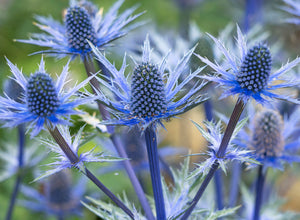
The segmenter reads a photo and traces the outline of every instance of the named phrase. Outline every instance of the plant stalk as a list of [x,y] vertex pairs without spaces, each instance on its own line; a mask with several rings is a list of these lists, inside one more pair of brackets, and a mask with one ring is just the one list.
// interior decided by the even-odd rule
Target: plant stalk
[[241,165],[239,161],[233,161],[232,166],[232,173],[230,185],[230,190],[229,203],[229,207],[234,207],[236,206],[237,198],[238,198],[239,186],[241,174]]
[[[83,171],[82,169],[81,172],[85,174],[99,189],[103,192],[119,207],[132,219],[134,219],[134,216],[130,209],[112,193],[109,189],[104,186],[101,181],[96,178],[85,166]],[[78,157],[72,150],[63,137],[60,132],[56,127],[52,129],[48,127],[49,132],[65,154],[72,164],[75,164],[79,162],[79,158]]]
[[155,203],[156,209],[156,216],[158,220],[165,220],[166,218],[164,201],[160,171],[159,164],[159,160],[157,148],[157,140],[155,131],[153,126],[149,126],[151,127],[146,128],[145,133],[146,144],[150,170],[152,185]]
[[[217,150],[216,156],[220,158],[224,157],[227,147],[232,136],[234,130],[240,117],[242,112],[243,112],[246,103],[243,102],[242,99],[238,99],[231,116],[227,126],[223,137],[218,152]],[[203,194],[208,184],[212,178],[216,170],[218,169],[219,165],[218,161],[216,160],[212,166],[207,176],[206,176],[199,189],[192,201],[190,206],[186,211],[182,217],[181,220],[186,220],[190,215],[198,202]]]
[[24,155],[25,137],[25,126],[26,125],[22,124],[18,126],[19,147],[18,158],[18,170],[16,179],[13,191],[10,202],[9,207],[6,214],[6,220],[10,220],[12,217],[13,212],[16,201],[17,196],[19,191],[22,178],[23,174],[22,171],[24,164]]
[[[222,210],[224,208],[223,197],[223,185],[222,187],[223,179],[222,172],[219,170],[217,170],[214,175],[214,182],[216,198],[217,206],[218,210]],[[206,100],[208,101],[204,102],[204,107],[206,119],[209,121],[212,121],[213,119],[213,110],[211,100]]]
[[[145,194],[141,185],[139,181],[129,160],[124,160],[123,162],[128,176],[131,182],[139,200],[145,212],[146,217],[150,220],[154,220],[155,219],[153,215],[152,211]],[[110,134],[110,138],[116,149],[120,157],[127,158],[128,158],[128,156],[122,143],[118,137],[114,134],[114,128],[111,126],[107,126],[107,129]],[[88,76],[90,76],[95,73],[96,73],[94,65],[94,63],[90,60],[85,59],[84,61],[84,65]],[[104,120],[106,120],[110,119],[110,116],[104,105],[97,103],[98,105],[99,112],[100,112]],[[100,90],[100,85],[96,78],[92,78],[90,82],[91,83],[94,94],[97,94],[97,91],[94,89]],[[103,66],[101,63],[98,63],[100,67]]]
[[264,173],[263,169],[263,165],[260,165],[258,170],[258,174],[256,184],[256,194],[255,205],[253,215],[253,220],[260,220],[260,211],[262,203],[263,194],[263,190],[266,176],[266,172]]

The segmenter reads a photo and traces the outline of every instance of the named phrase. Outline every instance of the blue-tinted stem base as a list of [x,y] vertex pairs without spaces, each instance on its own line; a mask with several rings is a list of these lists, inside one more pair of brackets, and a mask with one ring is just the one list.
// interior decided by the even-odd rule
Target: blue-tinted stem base
[[[227,126],[223,137],[218,151],[215,155],[220,158],[224,157],[228,145],[238,121],[245,107],[245,103],[240,99],[238,99],[231,116]],[[218,161],[215,161],[210,170],[207,176],[206,176],[199,189],[192,201],[190,206],[186,211],[182,217],[181,220],[186,220],[190,215],[198,202],[203,194],[205,190],[219,166],[219,165]]]
[[221,170],[216,170],[216,172],[214,174],[214,181],[216,197],[216,201],[218,210],[222,210],[224,208],[223,199],[223,175]]
[[260,211],[262,203],[263,194],[263,190],[266,176],[266,172],[263,171],[263,167],[261,164],[259,167],[257,180],[256,183],[256,192],[255,205],[253,215],[253,220],[260,220]]
[[13,210],[15,205],[17,196],[19,191],[23,173],[22,174],[22,170],[24,162],[24,155],[25,137],[25,125],[22,124],[18,126],[19,147],[18,158],[18,171],[17,175],[16,180],[11,198],[8,210],[7,209],[6,220],[10,220],[12,217]]
[[238,161],[233,161],[232,166],[232,173],[230,187],[229,203],[229,207],[235,207],[236,205],[237,199],[238,197],[239,187],[241,172],[241,163]]
[[154,128],[151,126],[145,129],[145,135],[147,150],[149,163],[151,178],[154,197],[156,210],[156,216],[158,220],[166,220],[165,207],[163,195],[161,179],[159,164],[159,158],[157,148],[157,141],[156,134]]

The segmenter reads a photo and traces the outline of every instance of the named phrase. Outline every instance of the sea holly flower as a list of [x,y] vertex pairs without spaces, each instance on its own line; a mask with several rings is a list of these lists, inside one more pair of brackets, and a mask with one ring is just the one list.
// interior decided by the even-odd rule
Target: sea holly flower
[[46,53],[61,58],[70,55],[72,59],[79,55],[83,59],[89,57],[91,50],[88,44],[88,40],[101,49],[107,46],[113,41],[127,34],[131,30],[140,25],[141,23],[131,25],[129,24],[142,14],[132,15],[136,8],[134,7],[128,9],[119,15],[118,16],[118,11],[124,0],[120,0],[115,3],[105,15],[103,15],[103,9],[96,10],[96,6],[87,1],[71,1],[70,7],[66,11],[64,19],[64,25],[54,20],[50,17],[37,16],[36,20],[40,23],[36,23],[36,26],[46,33],[38,34],[33,34],[31,39],[27,40],[16,40],[20,42],[51,48],[50,49],[41,51],[34,53]]
[[289,13],[293,16],[295,16],[296,17],[292,17],[285,19],[286,22],[298,25],[300,24],[300,3],[299,1],[291,0],[283,0],[283,2],[288,6],[283,6],[280,8]]
[[171,69],[167,67],[167,56],[163,59],[159,65],[152,64],[150,57],[151,51],[148,36],[144,42],[142,63],[136,65],[131,78],[131,84],[129,81],[129,76],[125,76],[126,60],[124,56],[122,67],[118,70],[102,55],[96,47],[91,46],[97,58],[111,73],[111,78],[102,79],[98,79],[102,85],[114,94],[117,99],[116,101],[103,93],[99,94],[99,100],[110,109],[117,118],[104,122],[113,125],[125,125],[129,126],[138,125],[143,129],[147,128],[150,125],[162,124],[161,121],[183,113],[202,103],[206,100],[200,93],[204,86],[200,81],[196,81],[193,86],[189,91],[184,91],[184,87],[200,73],[203,68],[199,68],[193,72],[190,72],[182,82],[178,80],[181,75],[187,69],[189,60],[192,55],[194,48],[187,52],[179,62],[175,68]]
[[201,175],[206,176],[210,169],[213,164],[214,164],[217,160],[222,170],[226,173],[226,164],[230,161],[236,160],[242,162],[255,163],[259,163],[252,158],[250,152],[252,151],[237,147],[232,140],[236,137],[238,133],[247,122],[248,118],[245,118],[238,123],[230,140],[224,156],[220,158],[217,153],[223,137],[222,128],[221,122],[216,123],[208,121],[204,121],[204,125],[206,126],[206,129],[201,126],[195,122],[193,122],[204,138],[208,141],[209,145],[208,146],[209,150],[205,153],[195,154],[189,155],[191,156],[195,155],[208,156],[203,163],[197,164],[197,168],[193,171],[191,173],[188,178],[190,179],[196,176]]
[[225,88],[225,91],[221,97],[222,98],[232,95],[238,95],[241,100],[245,103],[251,98],[255,99],[258,103],[267,103],[268,100],[275,99],[285,100],[296,103],[300,103],[298,101],[286,95],[274,93],[274,90],[281,88],[287,88],[295,86],[299,84],[299,81],[295,79],[288,79],[281,76],[297,65],[300,61],[299,57],[283,66],[272,74],[271,75],[272,60],[269,48],[264,43],[259,43],[249,48],[247,46],[246,40],[238,26],[237,28],[237,37],[236,46],[239,52],[239,57],[236,53],[231,53],[224,45],[221,41],[209,35],[221,51],[225,58],[224,62],[220,66],[218,63],[214,63],[205,58],[198,55],[199,59],[216,71],[216,76],[202,76],[207,80],[216,82],[220,85]]
[[49,215],[54,215],[59,218],[64,218],[70,216],[82,216],[82,206],[80,200],[84,199],[83,197],[86,190],[86,179],[80,178],[74,186],[72,183],[72,178],[71,174],[69,170],[63,170],[45,179],[41,184],[41,188],[44,190],[38,190],[32,187],[22,185],[22,192],[26,199],[21,199],[19,202],[22,206],[35,212],[42,213]]
[[100,152],[96,153],[94,148],[86,152],[79,151],[81,146],[82,134],[84,126],[80,128],[80,129],[75,136],[71,136],[69,129],[65,126],[58,126],[58,130],[68,145],[70,150],[78,157],[76,162],[70,161],[68,157],[62,149],[59,144],[50,140],[42,139],[41,141],[45,146],[49,148],[50,152],[54,152],[57,156],[55,161],[49,164],[52,168],[39,177],[35,179],[35,181],[44,178],[67,168],[75,168],[85,173],[85,163],[98,162],[112,162],[125,160],[122,158],[110,156],[104,156],[104,152]]
[[187,84],[204,68],[200,68],[195,71],[190,73],[183,81],[179,81],[179,77],[187,68],[189,59],[195,48],[191,49],[179,62],[175,69],[167,68],[166,57],[161,61],[160,65],[156,65],[151,62],[150,55],[151,51],[148,36],[144,43],[142,63],[137,64],[133,72],[131,86],[129,83],[129,77],[124,74],[126,66],[126,58],[124,57],[122,68],[118,70],[100,53],[98,49],[91,44],[91,46],[99,62],[103,64],[111,73],[111,77],[106,77],[103,79],[98,79],[101,84],[114,94],[111,99],[101,91],[98,91],[99,100],[110,109],[111,113],[115,115],[117,119],[107,120],[104,123],[111,125],[125,125],[129,126],[138,125],[145,132],[145,136],[153,191],[155,200],[156,211],[158,219],[166,219],[161,182],[159,165],[157,147],[156,128],[158,124],[162,124],[161,120],[170,118],[183,113],[200,104],[206,100],[198,93],[203,89],[203,84],[198,81],[186,92],[182,91]]
[[68,116],[80,113],[73,109],[78,106],[94,99],[92,96],[86,97],[70,98],[77,93],[77,91],[83,87],[89,82],[90,78],[85,80],[68,91],[64,91],[63,87],[65,85],[68,72],[69,61],[64,67],[56,82],[55,83],[45,69],[45,64],[42,57],[38,70],[27,79],[18,68],[7,59],[7,62],[13,74],[13,79],[21,86],[24,92],[19,103],[6,95],[4,97],[0,96],[0,117],[6,127],[13,127],[25,123],[29,123],[29,129],[32,129],[31,136],[35,136],[42,130],[44,125],[52,127],[61,124],[69,124]]
[[[236,143],[242,147],[247,148],[251,150],[254,158],[262,164],[265,170],[269,167],[282,170],[284,169],[284,163],[291,164],[294,162],[300,162],[300,156],[294,154],[300,146],[300,141],[298,137],[293,134],[298,130],[295,130],[296,124],[300,122],[299,117],[299,109],[295,110],[290,116],[283,119],[281,115],[277,111],[269,109],[264,109],[255,115],[254,120],[239,134],[239,139]],[[247,128],[250,132],[246,132]]]

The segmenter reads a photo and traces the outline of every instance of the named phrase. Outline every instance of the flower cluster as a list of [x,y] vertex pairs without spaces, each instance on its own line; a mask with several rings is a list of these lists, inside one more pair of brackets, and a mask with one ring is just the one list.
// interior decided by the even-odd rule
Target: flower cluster
[[[216,38],[209,34],[204,35],[198,21],[192,23],[189,16],[203,0],[174,0],[179,10],[178,30],[159,30],[160,25],[136,21],[142,14],[147,2],[141,1],[141,11],[136,12],[136,6],[123,9],[125,0],[110,1],[111,8],[105,11],[87,0],[71,0],[63,13],[62,23],[50,17],[36,16],[36,25],[42,33],[33,33],[29,39],[20,39],[16,41],[45,48],[34,53],[70,59],[57,76],[46,70],[43,55],[37,70],[27,74],[6,58],[7,63],[12,75],[5,82],[3,92],[0,96],[0,122],[3,127],[16,128],[11,135],[6,130],[0,131],[0,184],[1,196],[7,210],[5,220],[13,219],[13,213],[18,203],[33,212],[41,213],[63,219],[76,215],[85,219],[94,214],[102,219],[158,220],[219,219],[224,217],[252,219],[269,218],[295,219],[299,216],[282,210],[280,199],[274,203],[272,211],[261,209],[271,191],[269,169],[285,170],[285,165],[300,162],[299,149],[300,144],[299,133],[300,120],[299,113],[299,68],[291,71],[295,67],[299,66],[300,58],[290,52],[292,59],[283,65],[281,60],[288,60],[289,46],[275,43],[277,36],[272,29],[277,21],[269,28],[263,18],[262,1],[246,1],[243,26],[228,24]],[[300,25],[300,2],[284,0],[281,9],[293,15],[285,21]],[[164,138],[164,122],[183,114],[186,117],[194,117],[177,124],[170,123],[173,128],[168,131],[173,143]],[[88,77],[73,86],[66,85],[77,76],[69,74],[69,66],[74,64],[76,57],[82,69],[75,66],[80,78],[84,77],[83,68]],[[206,13],[207,5],[213,4],[211,9],[228,9],[228,5],[216,1],[203,4],[201,15]],[[111,51],[112,43],[136,28],[142,26],[141,31],[133,36],[129,35]],[[207,23],[207,29],[216,33],[215,19],[224,19],[220,12],[220,16],[212,16]],[[102,193],[93,192],[86,198],[87,181],[91,181]],[[2,189],[11,189],[10,182],[5,180],[16,176],[12,193]],[[288,105],[279,108],[275,100],[288,101]],[[250,185],[255,186],[255,200],[247,189]],[[159,5],[165,16],[169,16],[171,11],[165,10],[165,3]],[[216,98],[220,93],[217,88],[223,88],[221,98],[232,97],[221,101]],[[125,177],[129,179],[134,191],[127,198],[129,181]],[[251,180],[253,172],[246,174],[250,169],[258,171],[255,180]],[[182,159],[183,163],[178,170],[174,169],[176,163]],[[274,181],[281,172],[271,172]],[[46,168],[38,169],[44,158]],[[117,196],[118,188],[123,190],[123,196]],[[180,139],[180,147],[172,147],[177,144],[175,139]],[[283,184],[295,184],[283,178]],[[81,208],[86,208],[93,213],[86,214]],[[96,165],[101,163],[101,167],[94,172]],[[79,170],[73,178],[70,173]],[[266,41],[272,33],[272,41]],[[27,133],[31,135],[31,140],[26,138]],[[14,138],[17,131],[18,144]],[[127,60],[127,51],[132,62]],[[108,162],[117,162],[113,167]],[[20,201],[19,192],[24,195]],[[47,150],[43,150],[40,145],[45,146]],[[192,109],[191,114],[184,114]],[[214,179],[215,185],[209,184]],[[1,209],[0,219],[4,213]],[[294,175],[298,172],[288,172]],[[259,22],[262,26],[254,25]]]

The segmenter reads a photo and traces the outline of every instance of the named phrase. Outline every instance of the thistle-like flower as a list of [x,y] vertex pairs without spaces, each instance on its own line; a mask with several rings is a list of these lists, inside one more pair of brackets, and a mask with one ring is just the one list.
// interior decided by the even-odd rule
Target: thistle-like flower
[[72,215],[82,216],[82,206],[80,201],[83,197],[86,190],[86,179],[80,179],[76,185],[72,186],[72,179],[70,171],[64,170],[59,172],[44,180],[42,184],[42,191],[39,191],[33,188],[23,185],[22,188],[22,192],[25,196],[26,199],[22,199],[20,202],[21,205],[33,211],[56,216],[62,218]]
[[129,77],[125,77],[126,57],[124,57],[122,67],[118,70],[102,55],[96,47],[92,47],[97,59],[111,72],[111,78],[99,79],[100,83],[112,92],[118,100],[114,100],[103,94],[99,94],[99,100],[111,109],[111,112],[118,118],[107,121],[107,124],[132,126],[138,124],[144,129],[150,125],[161,124],[161,120],[170,118],[183,113],[200,104],[206,100],[199,93],[203,88],[204,84],[199,81],[195,82],[192,88],[188,91],[184,91],[184,87],[200,73],[203,68],[199,68],[188,75],[183,81],[179,81],[179,78],[188,67],[188,62],[195,48],[192,49],[185,54],[174,69],[167,68],[166,60],[167,56],[163,59],[159,65],[156,65],[151,62],[150,55],[151,51],[148,36],[144,42],[142,63],[136,65],[131,78],[131,83],[129,83]]
[[300,3],[299,1],[291,0],[283,0],[283,1],[287,6],[280,7],[283,9],[283,10],[289,13],[293,16],[297,16],[285,19],[286,22],[298,25],[300,24]]
[[19,103],[6,95],[4,97],[0,96],[0,117],[4,122],[4,126],[9,127],[14,127],[20,124],[30,122],[29,129],[32,129],[31,136],[35,136],[42,130],[44,125],[51,126],[55,126],[59,124],[69,124],[68,117],[73,114],[77,114],[80,113],[72,108],[85,103],[94,99],[92,96],[88,98],[81,98],[79,97],[75,99],[71,98],[75,93],[89,82],[90,78],[87,79],[82,82],[68,91],[63,91],[63,86],[65,85],[68,72],[69,61],[62,71],[62,72],[55,83],[45,69],[45,64],[42,57],[38,70],[27,79],[19,69],[8,60],[6,60],[14,76],[14,80],[21,86],[25,93],[23,93]]
[[79,55],[83,59],[89,56],[91,51],[88,42],[89,41],[101,49],[107,46],[113,41],[127,34],[131,30],[141,24],[128,25],[143,13],[132,16],[130,15],[137,9],[134,7],[128,9],[118,16],[118,11],[124,0],[118,0],[111,8],[103,17],[102,9],[98,11],[94,5],[87,1],[71,1],[70,7],[66,11],[64,19],[64,24],[61,24],[50,17],[49,18],[38,16],[35,18],[39,23],[36,24],[41,30],[47,32],[42,34],[33,34],[31,39],[27,40],[17,40],[17,41],[50,48],[50,49],[41,51],[34,53],[48,53],[59,58],[61,58],[69,55],[73,58]]
[[296,110],[290,117],[283,120],[281,115],[277,111],[268,109],[264,109],[256,115],[253,121],[249,126],[250,134],[244,131],[239,134],[239,139],[243,141],[237,141],[238,144],[251,150],[252,150],[253,157],[263,165],[264,169],[271,167],[277,169],[283,170],[283,164],[286,163],[290,164],[294,162],[300,162],[300,156],[294,154],[297,149],[299,149],[300,140],[294,135],[294,131],[295,126],[299,121],[299,110]]
[[[300,62],[300,57],[286,64],[272,74],[271,73],[272,60],[271,59],[271,54],[267,46],[263,43],[259,43],[249,48],[247,46],[245,38],[237,26],[237,47],[239,52],[239,56],[235,56],[234,54],[227,50],[221,41],[209,35],[221,51],[225,58],[224,62],[220,65],[217,63],[213,63],[206,58],[197,55],[201,61],[205,63],[213,69],[215,70],[217,75],[213,76],[204,76],[205,79],[219,83],[222,86],[226,88],[226,90],[221,98],[238,94],[240,99],[242,99],[245,103],[251,98],[255,99],[257,102],[264,103],[271,99],[276,99],[285,100],[296,103],[300,103],[298,101],[286,95],[278,94],[274,93],[273,91],[280,88],[286,88],[295,86],[299,84],[298,80],[281,77],[281,75],[288,71]],[[274,82],[280,80],[280,82],[275,84]]]
[[44,145],[48,147],[50,151],[56,153],[56,161],[49,164],[52,168],[34,180],[34,181],[44,178],[67,168],[75,168],[84,172],[85,163],[98,162],[112,162],[125,160],[122,158],[109,156],[105,156],[103,152],[96,153],[94,147],[92,150],[85,152],[79,152],[80,147],[82,146],[80,141],[82,137],[82,134],[84,127],[81,127],[80,129],[74,137],[71,135],[69,129],[65,126],[59,126],[58,129],[61,134],[64,138],[70,149],[78,158],[78,159],[75,163],[69,160],[69,159],[58,143],[48,140],[43,139],[41,141]]

